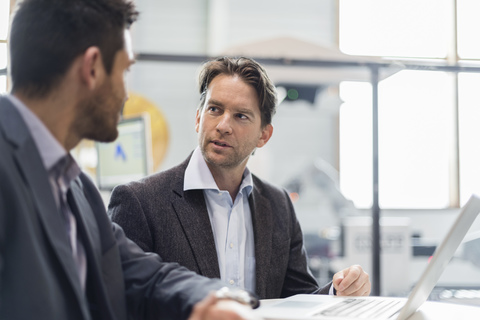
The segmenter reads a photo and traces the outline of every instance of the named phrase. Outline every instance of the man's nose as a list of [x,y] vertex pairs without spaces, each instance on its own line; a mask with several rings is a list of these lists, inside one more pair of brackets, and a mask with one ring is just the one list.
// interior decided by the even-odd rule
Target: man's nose
[[233,117],[228,113],[224,113],[220,118],[218,123],[217,126],[217,130],[223,134],[228,134],[232,132],[232,123]]

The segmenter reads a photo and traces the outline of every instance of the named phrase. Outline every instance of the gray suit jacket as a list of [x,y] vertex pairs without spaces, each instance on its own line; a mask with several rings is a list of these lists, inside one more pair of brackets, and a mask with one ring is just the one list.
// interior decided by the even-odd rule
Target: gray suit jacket
[[8,99],[0,96],[0,319],[46,319],[50,320],[125,319],[129,316],[142,319],[185,319],[191,311],[192,306],[209,292],[224,285],[220,282],[201,277],[175,263],[165,263],[156,255],[146,254],[136,245],[126,238],[121,228],[109,220],[101,198],[92,182],[83,174],[71,184],[68,200],[77,221],[77,229],[87,255],[87,286],[85,295],[82,291],[61,214],[56,206],[47,174],[35,144],[22,118]]
[[[190,157],[182,163],[169,170],[152,175],[142,180],[119,186],[113,190],[109,206],[109,213],[114,221],[123,227],[127,236],[139,245],[144,250],[158,253],[167,261],[174,261],[202,275],[212,278],[220,278],[220,273],[213,234],[202,189],[183,191],[184,175]],[[291,202],[286,192],[253,176],[253,191],[249,199],[254,231],[256,270],[256,293],[261,299],[285,297],[299,293],[328,293],[330,283],[320,289],[308,268],[302,233]]]

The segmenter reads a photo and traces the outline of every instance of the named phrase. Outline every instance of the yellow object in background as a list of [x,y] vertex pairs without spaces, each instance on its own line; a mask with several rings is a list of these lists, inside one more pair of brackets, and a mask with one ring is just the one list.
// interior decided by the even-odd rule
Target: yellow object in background
[[169,140],[169,135],[167,122],[159,107],[140,95],[132,93],[129,93],[129,98],[125,104],[123,112],[124,118],[132,117],[140,115],[143,113],[148,113],[150,120],[151,136],[153,163],[153,172],[157,171],[165,156],[168,148]]

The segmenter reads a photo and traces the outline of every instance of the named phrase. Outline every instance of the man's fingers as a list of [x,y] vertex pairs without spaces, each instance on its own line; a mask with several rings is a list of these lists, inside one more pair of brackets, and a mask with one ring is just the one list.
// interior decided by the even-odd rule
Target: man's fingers
[[253,311],[250,307],[228,299],[218,299],[214,292],[195,305],[188,320],[259,320],[253,312]]
[[352,266],[343,270],[338,273],[338,276],[335,282],[337,286],[335,288],[338,292],[342,292],[348,289],[357,279],[360,275],[360,272],[356,266]]
[[337,295],[342,296],[366,296],[370,294],[371,287],[371,283],[368,279],[368,275],[366,273],[364,277],[363,274],[360,278],[347,288],[343,291],[337,291]]
[[367,275],[359,265],[355,265],[341,271],[334,276],[333,282],[334,286],[337,291],[337,295],[341,296],[356,295],[368,295],[370,292],[371,286],[368,273]]
[[344,271],[344,270],[337,272],[333,277],[333,284],[336,290],[339,291],[339,287],[341,283],[344,279],[345,276]]
[[253,312],[253,311],[250,307],[235,301],[226,299],[220,299],[214,306],[210,307],[205,315],[206,316],[203,320],[252,320],[259,320]]
[[195,305],[189,318],[189,320],[201,320],[205,318],[205,314],[208,308],[217,302],[217,297],[216,299],[215,293],[210,293],[206,298],[199,302],[195,304]]

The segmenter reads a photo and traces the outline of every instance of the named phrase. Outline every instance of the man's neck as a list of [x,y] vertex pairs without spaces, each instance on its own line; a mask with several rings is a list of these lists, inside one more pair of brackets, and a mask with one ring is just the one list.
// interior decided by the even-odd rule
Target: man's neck
[[242,166],[237,168],[220,168],[211,166],[207,162],[207,166],[208,166],[217,185],[220,190],[224,190],[228,191],[234,203],[237,194],[238,194],[240,186],[242,182],[243,178],[243,174],[246,166]]
[[12,94],[26,106],[43,122],[46,127],[59,142],[67,151],[73,148],[79,141],[73,138],[71,133],[70,126],[73,120],[71,116],[71,109],[68,104],[72,103],[66,99],[62,99],[57,96],[50,96],[40,99],[27,97],[27,96],[17,92]]

